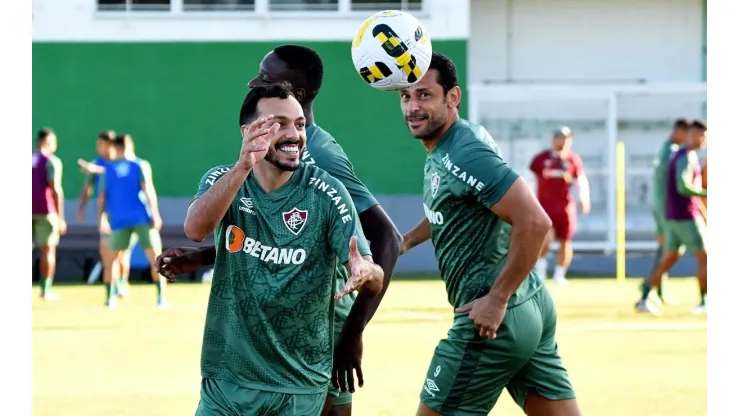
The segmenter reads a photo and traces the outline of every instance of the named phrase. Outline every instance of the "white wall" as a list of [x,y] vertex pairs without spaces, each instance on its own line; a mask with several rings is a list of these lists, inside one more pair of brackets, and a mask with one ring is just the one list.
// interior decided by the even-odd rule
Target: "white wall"
[[[208,14],[188,12],[175,13],[133,12],[123,14],[97,13],[95,0],[33,0],[33,41],[198,41],[314,40],[350,40],[359,24],[372,13],[304,13],[300,14],[236,13],[221,12]],[[434,39],[465,39],[469,33],[469,0],[425,0],[425,11],[417,15]]]
[[536,82],[590,81],[599,82],[630,82],[641,80],[652,82],[702,81],[702,37],[703,23],[702,0],[471,0],[471,20],[469,50],[470,61],[468,69],[471,82],[493,81]]

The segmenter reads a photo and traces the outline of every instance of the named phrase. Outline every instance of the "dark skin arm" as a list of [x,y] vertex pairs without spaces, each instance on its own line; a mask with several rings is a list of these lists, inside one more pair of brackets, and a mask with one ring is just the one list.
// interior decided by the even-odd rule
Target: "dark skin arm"
[[402,242],[402,237],[396,227],[380,205],[376,205],[359,214],[359,218],[366,237],[370,243],[373,261],[383,269],[383,285],[381,291],[377,294],[367,291],[360,291],[346,320],[339,338],[335,347],[335,361],[332,380],[335,386],[343,391],[355,392],[353,368],[357,373],[358,386],[362,387],[364,383],[361,367],[362,347],[362,332],[374,315],[390,283],[396,262],[399,256]]

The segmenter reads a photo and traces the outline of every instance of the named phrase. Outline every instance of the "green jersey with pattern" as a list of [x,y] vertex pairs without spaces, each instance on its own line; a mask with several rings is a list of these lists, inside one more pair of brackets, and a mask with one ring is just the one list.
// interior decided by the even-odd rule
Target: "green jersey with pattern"
[[[369,253],[368,243],[362,233],[354,206],[346,189],[340,182],[315,166],[301,164],[286,184],[271,192],[265,192],[251,173],[239,190],[226,214],[214,231],[216,257],[206,319],[201,360],[201,373],[204,378],[222,379],[248,388],[292,394],[313,394],[327,390],[332,364],[334,301],[338,266],[348,262],[350,237],[357,234],[360,253]],[[232,166],[218,166],[208,171],[201,180],[196,199],[204,194]]]
[[[445,283],[450,304],[455,307],[460,307],[488,293],[504,265],[508,255],[511,225],[496,216],[491,209],[505,194],[519,177],[502,158],[497,145],[486,130],[481,126],[461,119],[452,125],[435,147],[428,153],[424,169],[423,201],[425,214],[431,226],[431,236],[442,277]],[[509,306],[514,306],[528,300],[541,289],[542,283],[534,273],[530,273],[509,301]]]
[[660,147],[658,153],[654,159],[653,164],[653,182],[652,186],[653,194],[653,208],[659,211],[661,215],[666,216],[666,197],[668,178],[669,174],[668,172],[671,158],[674,153],[680,149],[680,145],[676,144],[672,140],[668,139]]
[[[315,124],[306,127],[307,143],[301,159],[304,164],[314,164],[341,182],[347,190],[359,214],[378,204],[378,202],[363,183],[355,175],[352,164],[342,148],[330,134]],[[349,313],[356,297],[354,293],[338,300],[335,304],[335,331],[338,336]],[[338,272],[341,278],[336,281],[336,291],[340,291],[348,278],[347,270],[340,265]]]

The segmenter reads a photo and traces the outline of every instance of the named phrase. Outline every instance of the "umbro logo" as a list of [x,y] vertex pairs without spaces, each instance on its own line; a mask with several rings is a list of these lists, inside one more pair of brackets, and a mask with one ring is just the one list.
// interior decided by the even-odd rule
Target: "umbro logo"
[[253,206],[251,198],[243,197],[241,198],[240,199],[240,203],[239,210],[254,215],[256,215],[254,211],[253,210]]

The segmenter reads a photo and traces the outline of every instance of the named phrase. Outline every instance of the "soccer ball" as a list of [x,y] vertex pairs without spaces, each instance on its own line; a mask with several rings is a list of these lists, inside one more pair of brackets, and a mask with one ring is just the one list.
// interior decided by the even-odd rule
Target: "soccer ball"
[[364,21],[357,30],[352,43],[351,50],[353,62],[356,70],[362,79],[374,88],[386,91],[392,91],[408,88],[424,76],[430,65],[432,54],[431,40],[426,30],[417,19],[410,14],[395,10],[387,10],[373,15]]

